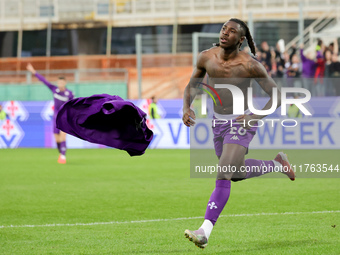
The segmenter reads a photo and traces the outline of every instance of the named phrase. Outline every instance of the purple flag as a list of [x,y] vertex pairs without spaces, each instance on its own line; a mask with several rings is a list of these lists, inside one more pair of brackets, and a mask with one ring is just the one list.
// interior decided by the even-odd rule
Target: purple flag
[[127,151],[130,156],[143,155],[153,137],[153,132],[146,126],[146,113],[132,103],[124,100],[118,96],[114,96],[106,94],[101,94],[88,97],[82,97],[73,99],[64,104],[59,111],[56,122],[57,128],[67,133],[87,141],[105,145]]

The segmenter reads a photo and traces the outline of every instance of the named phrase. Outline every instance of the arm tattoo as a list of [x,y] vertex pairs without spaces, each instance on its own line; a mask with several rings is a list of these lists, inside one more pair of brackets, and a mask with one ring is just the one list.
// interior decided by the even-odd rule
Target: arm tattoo
[[253,61],[249,61],[247,64],[247,69],[252,78],[259,78],[263,75],[261,75],[261,71],[258,65],[258,63],[254,63]]

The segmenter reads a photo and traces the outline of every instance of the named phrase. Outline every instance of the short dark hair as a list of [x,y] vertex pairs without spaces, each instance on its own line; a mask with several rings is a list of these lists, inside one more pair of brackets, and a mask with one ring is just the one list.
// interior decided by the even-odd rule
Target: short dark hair
[[61,80],[65,80],[67,79],[63,76],[59,76],[58,79]]

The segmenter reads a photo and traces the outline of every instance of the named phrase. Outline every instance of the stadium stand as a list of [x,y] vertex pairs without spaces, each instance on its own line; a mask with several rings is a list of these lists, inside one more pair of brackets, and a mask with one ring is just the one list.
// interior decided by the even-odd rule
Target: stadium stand
[[[179,98],[192,72],[192,32],[218,33],[222,23],[232,16],[247,20],[251,11],[255,26],[255,40],[258,46],[263,40],[273,47],[280,38],[285,39],[287,51],[300,41],[297,26],[299,14],[298,2],[291,0],[278,1],[254,0],[235,1],[213,0],[170,1],[164,0],[118,0],[114,1],[100,0],[10,0],[12,1],[0,0],[0,57],[1,84],[31,82],[26,76],[25,67],[28,62],[32,62],[39,70],[71,70],[69,74],[71,80],[78,82],[85,81],[97,81],[115,79],[112,75],[103,75],[99,72],[85,73],[76,70],[124,68],[128,74],[128,98],[138,98],[137,89],[138,84],[136,64],[135,33],[143,34],[142,56],[143,98],[152,97],[152,89],[157,90],[161,98]],[[335,30],[339,23],[339,8],[331,8],[337,6],[338,0],[315,1],[311,0],[304,0],[303,5],[305,23],[304,38],[305,50],[313,49],[316,39],[316,34]],[[51,57],[44,57],[46,35],[45,31],[49,22],[53,24]],[[106,29],[110,14],[113,24],[110,56],[99,55],[105,53]],[[16,58],[16,31],[20,29],[24,30],[23,58]],[[173,48],[172,26],[175,21],[179,24],[176,52],[172,52]],[[40,46],[33,49],[24,38],[36,38]],[[211,41],[199,46],[199,51],[211,46]],[[113,8],[108,8],[110,2]]]

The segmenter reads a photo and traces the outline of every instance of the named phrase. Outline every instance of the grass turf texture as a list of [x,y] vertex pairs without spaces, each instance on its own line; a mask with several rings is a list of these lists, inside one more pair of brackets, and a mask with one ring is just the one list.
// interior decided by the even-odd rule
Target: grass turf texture
[[[293,183],[287,178],[256,178],[232,184],[231,196],[222,214],[213,231],[206,249],[203,252],[183,237],[185,228],[196,229],[202,224],[202,219],[185,219],[181,220],[78,226],[8,227],[10,226],[105,222],[118,222],[204,216],[206,204],[214,187],[214,179],[189,179],[189,150],[148,150],[144,156],[131,158],[125,152],[109,149],[87,150],[69,150],[67,165],[57,165],[57,151],[50,149],[10,149],[0,151],[0,227],[0,248],[0,254],[252,254],[340,254],[340,213],[244,216],[235,217],[227,215],[242,214],[326,211],[331,210],[340,210],[339,179],[334,178],[306,179],[298,179]],[[340,164],[337,150],[286,150],[290,157],[290,161],[296,164],[313,163]],[[276,156],[276,151],[262,150],[252,150],[248,158],[271,159]]]

